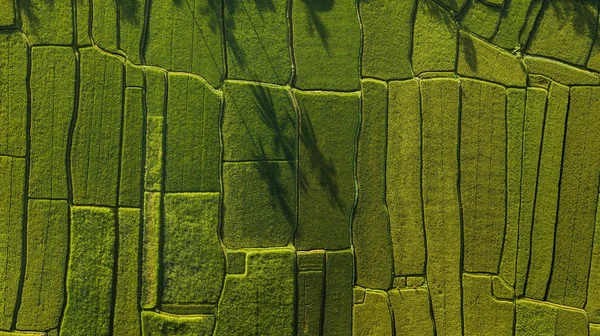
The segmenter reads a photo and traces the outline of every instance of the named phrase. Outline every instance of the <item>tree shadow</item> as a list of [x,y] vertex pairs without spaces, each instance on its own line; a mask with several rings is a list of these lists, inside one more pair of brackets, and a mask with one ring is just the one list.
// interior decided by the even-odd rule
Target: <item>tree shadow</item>
[[[549,7],[564,25],[568,22],[572,25],[576,33],[579,35],[587,36],[588,38],[593,39],[596,33],[597,27],[598,13],[593,11],[591,7],[598,8],[598,0],[554,0],[552,1],[547,1]],[[543,10],[537,15],[544,15],[547,10]],[[569,8],[573,8],[573,10],[568,10]]]
[[120,15],[120,17],[133,25],[139,25],[141,21],[140,15],[141,11],[140,10],[142,5],[140,0],[117,0],[117,5]]
[[465,31],[461,31],[459,34],[460,43],[459,48],[459,52],[463,53],[465,60],[468,66],[471,71],[476,72],[478,68],[477,63],[477,56],[474,45],[473,40],[474,37],[471,37],[469,32]]
[[[307,113],[302,113],[301,116],[300,137],[301,143],[309,154],[308,159],[310,163],[310,169],[317,173],[320,187],[328,193],[329,197],[329,201],[331,205],[336,207],[341,210],[344,210],[344,205],[339,193],[339,188],[335,177],[336,175],[336,169],[331,159],[327,160],[324,154],[319,147],[318,144],[310,117]],[[304,181],[300,180],[300,187],[305,191],[309,188],[307,178]]]
[[328,54],[330,50],[328,39],[330,34],[327,28],[324,24],[320,17],[320,13],[326,12],[331,10],[333,6],[334,0],[302,0],[306,7],[306,16],[308,19],[308,31],[310,36],[314,36],[315,31],[316,32],[324,46]]

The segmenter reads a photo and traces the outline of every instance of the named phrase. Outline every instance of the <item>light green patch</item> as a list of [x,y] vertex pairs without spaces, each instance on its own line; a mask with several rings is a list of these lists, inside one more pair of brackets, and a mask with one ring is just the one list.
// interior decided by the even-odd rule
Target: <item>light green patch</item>
[[141,330],[140,317],[138,310],[139,297],[138,286],[139,262],[140,222],[140,210],[131,208],[120,208],[118,211],[118,251],[116,272],[117,272],[115,288],[115,299],[113,327],[112,333],[115,335],[140,335]]
[[67,181],[66,162],[68,133],[72,118],[74,102],[73,90],[75,89],[75,56],[71,47],[33,47],[31,57],[31,113],[30,138],[30,155],[29,196],[40,198],[67,198]]
[[166,79],[164,73],[150,68],[146,68],[145,73],[147,81],[146,90],[146,106],[147,110],[146,127],[146,145],[144,178],[145,190],[150,191],[161,191],[162,185],[163,169],[163,155],[164,151],[163,144],[165,97],[165,91]]
[[123,206],[140,207],[141,198],[142,166],[143,123],[144,115],[142,97],[143,93],[141,88],[131,87],[125,90],[123,133],[121,159],[121,167],[119,197],[119,205]]
[[390,302],[394,317],[395,329],[397,335],[434,335],[434,329],[433,320],[430,314],[430,304],[427,289],[418,288],[418,289],[408,288],[410,289],[393,289],[388,292]]
[[541,19],[539,24],[533,32],[531,40],[528,44],[527,53],[546,56],[568,62],[574,64],[583,65],[586,61],[595,36],[598,13],[597,3],[590,1],[577,1],[549,0],[544,2],[541,13]]
[[220,86],[224,75],[224,63],[222,35],[222,18],[221,1],[205,0],[191,1],[167,1],[153,2],[151,7],[149,31],[145,59],[147,65],[155,65],[170,71],[179,71],[191,73],[201,76],[209,82],[211,86],[216,87]]
[[506,192],[505,188],[506,162],[505,156],[506,130],[505,110],[506,106],[506,90],[501,86],[477,80],[461,79],[461,132],[460,155],[460,188],[462,205],[464,244],[463,251],[464,271],[498,273],[505,228]]
[[0,26],[10,26],[14,25],[15,21],[15,14],[14,1],[10,0],[0,0]]
[[551,79],[565,85],[596,85],[600,84],[600,77],[598,74],[574,67],[558,61],[550,59],[532,56],[526,56],[523,58],[528,72],[532,74],[540,74],[550,78]]
[[160,312],[144,311],[141,313],[142,325],[142,335],[147,336],[178,335],[176,336],[207,336],[212,335],[215,323],[215,315],[203,315],[181,316],[173,315]]
[[379,78],[384,80],[397,79],[406,79],[412,77],[412,70],[410,58],[411,52],[412,31],[413,27],[412,22],[414,8],[416,4],[415,0],[398,1],[394,0],[387,0],[383,1],[359,1],[359,7],[363,33],[362,66],[362,76]]
[[146,192],[144,195],[144,200],[142,238],[141,271],[141,277],[140,304],[143,309],[152,309],[156,307],[158,302],[158,291],[160,267],[160,250],[162,223],[161,195],[156,192]]
[[361,42],[361,34],[359,20],[355,0],[301,0],[292,2],[292,16],[293,46],[296,69],[296,80],[294,86],[300,89],[313,89],[350,91],[359,89],[360,70],[359,66]]
[[68,205],[66,201],[58,200],[30,200],[28,204],[27,231],[27,254],[25,275],[20,305],[16,323],[16,328],[20,330],[47,330],[58,327],[60,317],[63,309],[65,284],[64,277],[67,261],[67,254],[69,246],[68,235]]
[[295,160],[296,156],[297,136],[297,113],[292,100],[291,92],[287,88],[268,85],[227,81],[224,86],[224,92],[225,106],[223,115],[222,130],[224,157],[224,161],[267,160]]
[[288,0],[282,1],[259,1],[237,0],[225,0],[225,40],[227,52],[228,78],[253,80],[283,85],[289,82],[292,72],[292,67],[289,47]]
[[217,303],[220,294],[225,270],[225,257],[218,239],[217,230],[219,219],[219,193],[168,193],[164,196],[165,208],[164,239],[162,247],[162,259],[163,269],[161,301],[167,303]]
[[0,155],[6,155],[24,157],[26,153],[26,136],[27,102],[28,98],[27,89],[27,62],[28,55],[26,43],[20,34],[3,31],[0,34],[0,84],[0,125],[4,125],[0,130]]
[[168,90],[169,94],[167,106],[166,121],[167,127],[165,131],[167,135],[165,157],[166,182],[166,192],[194,192],[203,191],[208,192],[219,191],[220,142],[219,137],[219,116],[221,108],[221,96],[203,81],[196,77],[184,74],[168,74]]
[[73,137],[72,150],[70,159],[72,172],[73,194],[73,202],[78,205],[98,205],[115,206],[117,202],[117,192],[119,161],[119,145],[121,128],[122,104],[122,86],[123,64],[119,58],[106,54],[95,48],[80,48],[81,58],[81,68],[80,97]]
[[286,246],[291,242],[296,226],[296,206],[297,202],[296,179],[296,161],[255,161],[240,163],[224,163],[223,168],[223,226],[222,237],[226,247],[233,248],[264,247]]
[[438,334],[458,334],[462,331],[460,278],[461,264],[461,228],[458,186],[458,154],[459,106],[460,97],[459,81],[452,79],[431,79],[420,81],[422,99],[422,171],[423,209],[427,248],[426,272],[431,303],[434,313],[434,322]]
[[[48,45],[70,45],[72,41],[73,26],[72,21],[73,16],[72,1],[58,1],[30,0],[16,2],[20,11],[20,17],[23,33],[27,35],[29,42],[33,45],[43,44]],[[12,1],[5,0],[0,2],[10,3],[12,7]],[[3,22],[0,18],[0,26]],[[10,8],[9,13],[14,9]],[[1,8],[0,12],[4,12]]]
[[[595,323],[600,323],[600,203],[596,206],[595,223],[593,237],[594,237],[593,242],[590,268],[588,285],[587,286],[587,296],[585,308],[589,321]],[[590,325],[590,331],[597,328],[596,333],[600,335],[600,325],[594,326]],[[590,333],[591,336],[596,334]]]
[[546,300],[553,302],[579,308],[583,308],[586,298],[590,260],[592,253],[592,235],[594,230],[596,206],[598,194],[598,173],[600,169],[600,119],[596,113],[589,113],[600,109],[600,87],[582,87],[571,87],[562,170],[559,205],[556,228],[556,237],[554,251],[553,269]]
[[392,243],[390,237],[390,224],[385,199],[386,189],[385,172],[386,168],[387,116],[387,85],[383,82],[368,79],[362,81],[362,106],[361,127],[358,142],[357,166],[358,198],[357,204],[354,212],[352,226],[352,238],[356,260],[356,284],[367,288],[387,290],[392,285],[393,269]]
[[479,335],[484,336],[513,335],[513,319],[515,307],[512,302],[495,300],[492,294],[492,280],[490,275],[473,275],[462,273],[464,324],[464,335]]
[[564,306],[560,306],[532,300],[524,299],[520,299],[516,301],[516,318],[515,335],[520,336],[588,336],[588,322],[585,311]]
[[262,335],[290,335],[294,332],[295,252],[292,248],[281,248],[277,249],[255,249],[247,250],[246,275],[226,275],[225,281],[219,305],[215,335],[241,335],[245,334]]
[[511,54],[488,43],[474,36],[467,32],[460,30],[458,62],[457,73],[463,76],[474,77],[508,86],[519,87],[525,87],[527,84],[527,75],[523,66],[518,58]]
[[395,81],[389,83],[387,132],[386,183],[386,201],[389,213],[390,230],[393,246],[394,270],[396,275],[417,274],[423,274],[425,265],[425,244],[424,240],[421,191],[419,187],[421,180],[421,109],[419,81],[414,79],[406,81]]
[[359,124],[360,97],[356,94],[328,93],[314,93],[294,91],[300,110],[301,119],[300,124],[298,224],[295,239],[295,245],[298,250],[325,249],[338,249],[350,247],[351,239],[350,234],[351,214],[356,196],[354,167],[356,158],[356,140]]
[[365,292],[364,303],[353,305],[353,326],[352,335],[371,335],[390,336],[393,334],[392,319],[392,313],[388,301],[387,293],[383,291],[378,291],[368,290]]
[[23,226],[25,170],[25,159],[0,156],[0,199],[0,265],[4,265],[0,269],[0,292],[4,294],[0,296],[0,328],[10,331],[19,290],[20,275],[22,270],[22,244]]
[[555,229],[561,170],[560,172],[564,143],[564,132],[569,96],[569,88],[553,82],[550,87],[544,123],[543,140],[541,151],[541,157],[538,170],[537,185],[532,231],[530,263],[525,293],[527,297],[540,300],[544,299],[552,267],[554,248]]
[[419,74],[426,71],[455,71],[457,33],[456,23],[446,11],[432,0],[419,0],[414,23],[412,62],[413,70],[414,74]]
[[115,232],[115,224],[116,215],[113,209],[97,207],[75,206],[71,208],[70,251],[67,275],[67,302],[60,328],[62,335],[106,335],[110,334],[113,287]]

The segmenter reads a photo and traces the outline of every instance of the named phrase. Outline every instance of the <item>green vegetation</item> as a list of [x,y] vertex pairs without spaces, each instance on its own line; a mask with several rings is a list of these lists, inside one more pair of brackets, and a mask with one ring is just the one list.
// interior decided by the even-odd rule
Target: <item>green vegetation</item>
[[600,335],[600,38],[600,9],[596,0],[193,0],[0,0],[0,219],[0,336],[119,335],[276,335],[424,335]]
[[116,215],[114,210],[101,207],[76,206],[71,208],[70,249],[66,284],[67,290],[66,305],[61,325],[61,335],[106,335],[110,333],[113,287],[114,258]]
[[291,93],[288,89],[282,87],[232,81],[227,81],[224,86],[224,92],[225,106],[221,131],[223,139],[224,161],[270,160],[295,160],[296,156],[297,122],[297,112],[293,104]]
[[179,0],[171,1],[152,2],[150,10],[150,21],[146,51],[146,61],[148,65],[155,65],[170,71],[179,71],[191,73],[201,76],[205,79],[214,87],[220,86],[224,72],[222,34],[221,1],[207,0],[200,0],[193,2]]
[[219,117],[221,106],[221,95],[197,77],[183,74],[168,74],[168,99],[166,117],[166,130],[167,136],[165,153],[166,187],[166,192],[219,191]]
[[212,331],[215,323],[215,318],[211,315],[201,315],[179,316],[163,313],[159,313],[147,311],[141,312],[143,336],[150,336],[174,335],[183,336],[207,336],[212,335]]
[[164,196],[165,217],[162,262],[163,267],[162,290],[161,302],[172,303],[216,303],[220,295],[225,268],[225,258],[217,236],[219,198],[217,193],[169,193]]
[[138,292],[139,256],[140,226],[140,210],[132,208],[120,208],[118,211],[118,251],[116,273],[116,280],[114,294],[115,295],[113,328],[112,331],[114,335],[140,335],[140,316],[138,310],[138,305],[139,301]]
[[360,304],[355,304],[353,311],[353,327],[352,331],[354,335],[382,335],[380,336],[392,335],[392,314],[388,302],[387,294],[383,291],[379,291],[367,290],[365,293],[364,302]]
[[325,284],[323,314],[323,334],[328,335],[350,335],[352,331],[353,282],[354,267],[353,253],[349,250],[341,250],[339,251],[327,251],[325,255],[326,256],[325,271]]
[[459,34],[459,49],[457,65],[457,73],[463,76],[473,77],[488,81],[494,82],[508,86],[522,87],[526,86],[527,75],[523,66],[515,56],[505,51],[493,46],[465,31],[461,30]]
[[[301,118],[300,125],[299,174],[298,225],[294,242],[298,250],[307,250],[320,248],[333,249],[350,247],[350,228],[352,207],[355,200],[354,165],[356,154],[355,144],[358,128],[360,103],[359,96],[355,94],[329,93],[308,93],[297,91],[295,95],[299,104]],[[328,126],[335,123],[335,128]]]
[[534,208],[536,186],[538,175],[538,170],[541,147],[544,117],[547,100],[547,91],[539,88],[528,88],[526,92],[526,103],[522,139],[521,188],[519,218],[517,263],[515,289],[515,296],[521,296],[525,290],[525,284],[529,265],[531,246],[531,236]]
[[600,93],[597,87],[588,87],[583,86],[571,88],[565,143],[556,231],[556,235],[553,270],[547,295],[549,301],[577,308],[583,308],[586,298],[586,293],[583,289],[587,288],[589,269],[589,264],[592,252],[592,234],[594,229],[600,165],[600,144],[597,140],[600,136],[600,120],[595,113],[587,112],[597,110],[600,106]]
[[287,335],[292,334],[294,326],[295,258],[295,251],[290,248],[280,248],[276,249],[247,249],[246,266],[246,273],[242,275],[236,274],[228,274],[225,278],[222,295],[219,302],[218,320],[216,324],[215,335],[238,335],[242,334],[271,335]]
[[292,1],[292,27],[294,56],[296,64],[296,80],[294,84],[298,89],[314,90],[312,89],[351,91],[359,89],[359,79],[360,75],[359,64],[359,54],[361,46],[361,37],[360,24],[356,6],[356,0],[325,0],[321,1],[309,0]]
[[352,228],[352,238],[356,260],[356,284],[363,287],[386,290],[392,285],[393,267],[392,242],[390,236],[390,223],[385,201],[386,136],[387,116],[387,87],[384,82],[372,80],[363,80],[362,85],[362,113],[360,133],[358,143],[357,166],[358,198],[354,212]]
[[506,90],[501,86],[477,80],[463,79],[461,83],[460,148],[460,184],[462,207],[462,218],[464,265],[464,271],[477,272],[497,273],[500,260],[505,228],[505,178],[506,174],[505,147],[506,141],[505,126]]
[[119,190],[119,205],[124,206],[139,207],[141,198],[142,164],[143,123],[144,119],[143,102],[143,93],[141,88],[133,87],[127,87],[125,91],[123,126],[123,134],[121,154],[121,168]]
[[29,177],[29,196],[40,198],[57,198],[66,199],[68,195],[66,164],[68,133],[73,115],[74,96],[66,93],[75,89],[75,56],[71,48],[67,47],[32,47],[31,93],[30,160],[31,167]]
[[67,264],[67,254],[69,246],[68,229],[68,206],[66,201],[60,200],[40,200],[30,199],[28,203],[27,232],[27,258],[24,282],[16,326],[21,330],[47,330],[59,327],[59,320],[65,299],[64,294],[65,285],[64,276]]
[[486,39],[490,39],[495,32],[502,13],[502,7],[498,6],[492,6],[485,2],[487,0],[478,0],[474,1],[470,1],[468,7],[463,10],[461,21],[462,26],[472,32]]
[[22,245],[24,205],[25,175],[25,159],[0,156],[0,199],[0,244],[0,265],[4,265],[0,269],[0,289],[3,294],[0,298],[0,328],[8,331],[11,326],[19,288],[22,263]]
[[98,205],[115,206],[117,201],[117,192],[119,161],[119,140],[120,142],[123,91],[122,84],[123,64],[119,58],[106,54],[95,48],[80,48],[81,58],[81,72],[80,95],[77,118],[73,135],[71,162],[73,190],[73,203],[80,205]]
[[410,187],[421,184],[421,107],[419,81],[413,80],[391,82],[388,86],[389,91],[388,106],[386,174],[386,201],[389,213],[390,228],[393,250],[395,275],[412,274],[420,274],[424,272],[425,262],[425,251],[421,188]]
[[[428,71],[454,71],[455,67],[457,35],[457,29],[454,22],[448,13],[433,0],[419,0],[413,25],[412,65],[414,74],[419,74]],[[446,0],[454,2],[456,0]]]
[[564,143],[564,132],[569,96],[569,88],[553,82],[550,87],[544,124],[542,148],[538,171],[538,177],[532,231],[530,263],[528,274],[526,290],[527,297],[540,300],[544,299],[552,267],[555,227],[559,193],[560,169]]
[[158,303],[158,290],[160,267],[160,247],[161,241],[160,237],[162,228],[162,211],[161,204],[162,202],[160,193],[156,192],[144,192],[144,202],[142,231],[141,277],[140,304],[143,309],[152,309],[156,307]]
[[[542,8],[542,12],[541,19],[538,26],[534,28],[532,37],[527,50],[530,54],[547,56],[553,58],[562,60],[568,63],[581,65],[585,64],[596,33],[596,28],[598,13],[597,5],[592,2],[586,1],[575,1],[547,0]],[[577,12],[577,16],[572,14]]]
[[289,82],[292,74],[292,65],[289,44],[288,14],[289,0],[271,1],[260,1],[226,0],[225,5],[224,16],[226,35],[228,78],[235,79],[242,79],[265,82],[283,85]]
[[462,278],[464,321],[464,335],[471,335],[493,336],[498,335],[511,335],[513,330],[513,326],[514,304],[509,301],[500,301],[495,299],[492,295],[492,278],[488,275],[474,275],[463,273]]
[[21,36],[17,33],[9,33],[3,30],[0,34],[0,81],[3,85],[0,85],[0,125],[4,125],[0,130],[0,155],[6,155],[24,157],[26,153],[26,140],[27,96],[27,87],[26,83],[27,73],[27,46]]
[[434,335],[434,325],[430,313],[430,305],[427,288],[407,288],[405,289],[393,289],[388,292],[391,307],[393,312],[396,334],[401,335]]
[[359,6],[363,35],[362,70],[362,77],[373,77],[386,80],[411,78],[413,74],[410,60],[412,36],[412,18],[416,1],[401,1],[387,0],[385,1],[359,1]]
[[222,238],[227,247],[232,248],[264,247],[285,246],[292,241],[294,231],[296,227],[296,210],[297,198],[295,173],[297,165],[292,161],[254,161],[250,162],[240,162],[224,163],[223,168],[223,227]]
[[[72,21],[72,3],[67,1],[58,1],[31,0],[24,1],[20,7],[20,19],[22,22],[23,31],[27,36],[30,43],[34,45],[40,44],[51,45],[70,45],[72,41],[72,33],[73,28]],[[2,1],[8,4],[10,1]],[[63,91],[64,94],[69,91]]]
[[442,79],[421,80],[422,146],[422,182],[424,223],[427,253],[426,270],[436,329],[439,334],[458,334],[462,330],[461,307],[461,281],[460,277],[461,257],[461,231],[460,202],[458,190],[458,144],[460,87],[458,80],[442,78]]

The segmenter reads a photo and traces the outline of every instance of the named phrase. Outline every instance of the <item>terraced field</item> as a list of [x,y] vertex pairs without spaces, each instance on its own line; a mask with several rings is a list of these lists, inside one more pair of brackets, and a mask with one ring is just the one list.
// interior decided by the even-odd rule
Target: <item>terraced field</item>
[[599,0],[0,0],[0,336],[273,335],[524,335],[600,336],[600,47]]

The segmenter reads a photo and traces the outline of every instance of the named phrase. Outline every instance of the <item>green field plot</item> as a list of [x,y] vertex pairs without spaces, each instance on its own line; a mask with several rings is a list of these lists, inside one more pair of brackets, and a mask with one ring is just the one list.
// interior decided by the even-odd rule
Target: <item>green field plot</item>
[[66,161],[69,129],[73,116],[74,98],[72,94],[75,89],[75,55],[70,47],[34,47],[32,51],[32,64],[31,111],[30,136],[30,155],[29,196],[40,198],[67,198],[68,192]]
[[24,256],[22,250],[23,244],[22,237],[25,233],[23,227],[25,180],[25,159],[0,156],[0,176],[2,183],[0,187],[0,228],[0,260],[4,266],[0,270],[1,288],[3,294],[0,298],[0,328],[7,330],[11,328],[19,292],[20,276],[22,269],[22,261]]
[[60,200],[34,200],[28,201],[27,244],[26,269],[16,327],[21,330],[48,330],[59,326],[59,320],[65,300],[64,294],[65,284],[64,276],[66,269],[69,245],[68,228],[69,221],[68,206],[66,201]]
[[73,194],[73,203],[83,205],[116,205],[117,199],[121,129],[122,125],[123,75],[123,64],[119,58],[107,54],[95,48],[83,48],[81,52],[81,62],[80,94],[77,115],[73,136],[72,150],[70,159],[72,170]]
[[222,5],[220,1],[208,0],[190,1],[179,0],[181,1],[162,1],[152,3],[150,7],[150,22],[148,30],[148,39],[146,43],[146,52],[145,57],[147,64],[158,66],[170,71],[181,71],[195,74],[204,78],[214,87],[220,86],[224,73],[222,18]]
[[225,41],[227,49],[228,78],[235,79],[242,79],[279,84],[283,85],[289,82],[292,72],[292,67],[289,43],[288,10],[291,0],[267,1],[226,0],[224,12],[225,32],[226,30]]
[[63,318],[60,326],[62,335],[108,335],[111,331],[111,316],[113,297],[113,275],[115,271],[114,252],[116,232],[116,215],[114,210],[102,207],[77,206],[71,208],[70,249],[67,273],[66,292],[66,305]]
[[600,13],[599,0],[0,0],[0,219],[0,336],[143,336],[295,336],[486,336],[600,336]]
[[166,303],[216,303],[219,297],[224,274],[225,257],[220,245],[217,234],[219,201],[217,193],[175,193],[165,195],[165,209],[164,236],[162,256],[163,276],[161,302]]
[[173,192],[200,191],[219,191],[219,155],[220,154],[218,124],[221,107],[221,95],[213,90],[207,83],[196,77],[182,74],[173,74],[168,76],[168,98],[166,116],[166,146],[165,151],[166,191]]

